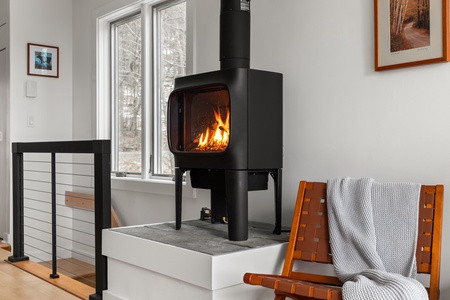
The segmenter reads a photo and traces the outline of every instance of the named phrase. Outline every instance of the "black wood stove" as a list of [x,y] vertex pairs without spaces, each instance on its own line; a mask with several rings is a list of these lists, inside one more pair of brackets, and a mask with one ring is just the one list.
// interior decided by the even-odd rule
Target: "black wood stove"
[[250,49],[250,0],[221,0],[220,29],[220,52],[221,70],[179,78],[175,79],[175,88],[169,97],[168,108],[168,144],[175,158],[176,212],[176,230],[181,228],[182,179],[184,172],[190,171],[192,187],[211,190],[211,222],[228,222],[229,240],[241,241],[248,239],[248,191],[268,189],[268,174],[274,179],[275,193],[275,234],[281,234],[282,156],[283,135],[282,126],[282,74],[250,69],[249,65]]

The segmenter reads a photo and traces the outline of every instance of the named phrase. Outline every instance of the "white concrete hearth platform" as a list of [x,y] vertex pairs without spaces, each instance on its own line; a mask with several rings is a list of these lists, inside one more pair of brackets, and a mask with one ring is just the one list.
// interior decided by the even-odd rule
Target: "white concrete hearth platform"
[[103,295],[103,299],[108,300],[193,299],[198,300],[250,300],[273,299],[273,291],[259,287],[245,285],[242,279],[245,272],[280,273],[289,237],[287,232],[277,235],[272,233],[273,227],[261,224],[249,223],[249,240],[241,242],[232,242],[227,239],[227,226],[223,224],[212,224],[207,221],[192,220],[183,222],[181,230],[174,230],[174,223],[168,223],[110,229],[103,231],[103,253],[108,259],[108,288]]

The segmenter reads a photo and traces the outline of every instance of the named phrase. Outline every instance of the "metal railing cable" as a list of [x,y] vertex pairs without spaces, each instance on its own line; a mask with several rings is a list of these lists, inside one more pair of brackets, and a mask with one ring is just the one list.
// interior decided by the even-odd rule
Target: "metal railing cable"
[[[102,291],[107,288],[106,258],[102,254],[102,242],[101,233],[103,229],[111,227],[111,196],[110,173],[111,144],[109,140],[96,140],[92,141],[16,143],[12,145],[13,161],[13,255],[8,258],[11,263],[30,259],[44,265],[49,266],[50,278],[59,278],[59,272],[95,287],[95,294],[89,296],[91,300],[102,299]],[[87,200],[91,200],[90,207],[94,209],[94,214],[84,206]],[[95,273],[95,279],[92,279],[92,272],[85,271],[93,269]],[[90,158],[78,160],[78,157],[86,155]],[[87,268],[83,273],[73,270]]]

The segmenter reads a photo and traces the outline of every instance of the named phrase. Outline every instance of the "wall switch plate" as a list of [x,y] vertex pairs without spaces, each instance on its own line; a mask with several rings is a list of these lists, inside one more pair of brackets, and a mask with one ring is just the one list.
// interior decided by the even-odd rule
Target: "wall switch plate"
[[3,133],[4,132],[0,131],[0,141],[3,141]]
[[35,119],[34,115],[28,115],[27,118],[27,127],[34,127],[35,125]]

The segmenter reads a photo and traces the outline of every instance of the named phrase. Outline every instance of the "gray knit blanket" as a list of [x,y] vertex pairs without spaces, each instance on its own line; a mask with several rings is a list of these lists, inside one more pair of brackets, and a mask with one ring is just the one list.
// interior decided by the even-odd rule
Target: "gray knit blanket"
[[342,290],[344,300],[369,300],[373,299],[424,300],[429,298],[423,285],[414,279],[416,275],[415,254],[417,242],[418,220],[418,205],[420,193],[420,185],[411,183],[379,183],[370,178],[358,179],[345,178],[329,180],[327,184],[327,203],[331,247],[334,267],[338,278],[344,283]]

